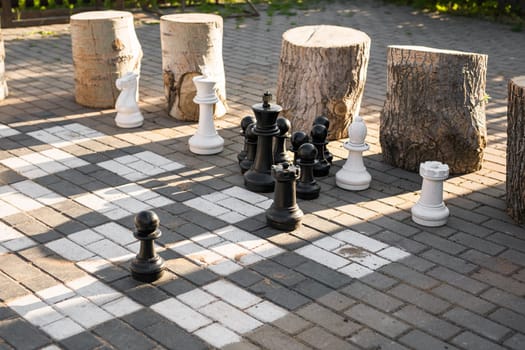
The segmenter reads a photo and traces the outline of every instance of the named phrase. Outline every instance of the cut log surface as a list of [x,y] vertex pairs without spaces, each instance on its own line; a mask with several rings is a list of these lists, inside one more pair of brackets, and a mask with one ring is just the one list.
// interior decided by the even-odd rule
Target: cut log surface
[[75,73],[75,96],[77,103],[85,106],[97,108],[113,108],[120,91],[115,86],[116,79],[122,77],[129,71],[140,75],[140,66],[142,55],[142,50],[134,29],[133,16],[129,11],[99,11],[85,12],[73,15],[70,20],[73,62]]
[[5,99],[8,95],[8,89],[5,74],[5,49],[1,29],[0,30],[0,100],[1,100]]
[[293,132],[298,131],[310,132],[313,121],[317,116],[323,115],[330,119],[329,140],[339,139],[347,136],[347,129],[353,118],[359,111],[365,86],[370,47],[370,37],[365,33],[351,28],[326,25],[316,25],[299,27],[288,30],[283,34],[277,88],[277,103],[283,107],[282,115],[291,121]]
[[506,199],[508,215],[517,222],[521,224],[525,223],[525,76],[520,76],[514,78],[509,81],[508,88],[507,137],[507,151]]
[[223,116],[227,111],[225,79],[222,50],[223,34],[223,20],[221,16],[210,14],[188,13],[162,16],[160,25],[161,39],[163,76],[165,96],[168,102],[168,111],[169,115],[179,120],[190,121],[198,121],[199,113],[199,106],[192,101],[197,92],[192,80],[196,76],[205,74],[216,81],[216,93],[219,99],[214,110],[214,117]]
[[416,46],[389,46],[387,53],[387,93],[380,120],[380,141],[384,160],[393,165],[411,171],[417,172],[420,164],[425,161],[439,161],[448,164],[451,173],[469,173],[481,169],[484,149],[487,141],[485,109],[487,98],[485,94],[487,62],[487,56],[482,54],[445,50]]

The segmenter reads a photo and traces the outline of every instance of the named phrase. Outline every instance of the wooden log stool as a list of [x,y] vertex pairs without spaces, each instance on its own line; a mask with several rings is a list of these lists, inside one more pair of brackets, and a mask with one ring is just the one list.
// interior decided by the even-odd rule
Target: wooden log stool
[[281,115],[290,120],[293,131],[304,131],[308,133],[316,116],[325,115],[330,121],[329,140],[339,139],[347,136],[347,129],[353,118],[359,111],[365,85],[370,47],[370,39],[368,35],[360,31],[344,27],[326,25],[298,26],[283,33],[277,86],[276,101],[283,109]]
[[71,16],[70,21],[75,84],[75,96],[76,102],[87,107],[102,108],[113,108],[119,93],[115,84],[116,80],[128,72],[140,74],[140,66],[142,55],[142,49],[135,32],[133,18],[131,12],[107,10],[109,11],[96,11],[79,13]]
[[525,159],[524,155],[525,143],[525,76],[520,76],[511,79],[508,84],[508,100],[507,123],[507,155],[506,160],[507,164],[506,187],[506,200],[507,212],[512,219],[521,224],[525,223]]
[[196,89],[192,79],[196,76],[205,74],[217,82],[216,91],[219,100],[214,109],[214,117],[221,117],[227,112],[225,78],[222,51],[223,33],[223,20],[221,16],[210,14],[188,13],[161,16],[160,27],[164,89],[168,105],[168,114],[178,120],[189,121],[198,121],[199,113],[199,106],[192,101],[196,94]]
[[469,173],[481,169],[484,149],[487,141],[485,110],[487,99],[485,92],[487,63],[487,55],[415,46],[389,46],[387,52],[387,89],[386,98],[380,117],[380,140],[384,161],[398,167],[411,171],[417,172],[421,163],[425,161],[439,161],[448,165],[451,173]]
[[4,100],[8,95],[8,89],[6,81],[5,72],[5,50],[3,38],[1,31],[1,27],[0,30],[0,100]]

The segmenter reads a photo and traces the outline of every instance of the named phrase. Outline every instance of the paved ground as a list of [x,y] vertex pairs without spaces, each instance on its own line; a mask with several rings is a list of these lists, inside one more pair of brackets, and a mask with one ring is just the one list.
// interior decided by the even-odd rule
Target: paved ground
[[[511,77],[524,74],[525,34],[512,32],[506,26],[463,18],[436,17],[374,2],[348,1],[294,16],[224,21],[224,53],[230,113],[217,123],[227,148],[218,156],[197,157],[189,153],[186,141],[196,131],[196,124],[176,122],[166,115],[163,93],[158,23],[136,24],[144,52],[141,85],[141,107],[146,119],[143,129],[123,130],[113,126],[114,111],[85,109],[74,103],[70,39],[66,26],[4,30],[10,95],[0,106],[0,348],[33,349],[148,348],[195,349],[222,347],[229,349],[525,349],[525,237],[523,228],[513,224],[505,213],[506,81]],[[317,23],[336,24],[357,28],[371,35],[372,47],[362,114],[368,126],[371,149],[364,160],[374,179],[370,189],[355,194],[334,187],[334,175],[345,160],[341,141],[329,144],[336,156],[330,177],[321,179],[322,195],[318,200],[298,202],[305,214],[303,228],[287,234],[265,226],[264,212],[272,197],[245,191],[235,156],[242,146],[237,124],[266,89],[275,90],[281,33],[292,26]],[[489,54],[487,92],[492,98],[487,108],[489,140],[482,171],[446,180],[445,198],[452,215],[447,225],[433,230],[412,223],[409,210],[417,199],[421,183],[420,176],[383,164],[378,143],[378,118],[385,91],[385,53],[388,44],[417,44]],[[138,250],[132,234],[134,213],[153,207],[160,217],[163,235],[158,244],[169,270],[163,279],[153,284],[140,284],[129,278],[129,261]],[[360,249],[362,254],[350,258],[334,253],[347,244]]]

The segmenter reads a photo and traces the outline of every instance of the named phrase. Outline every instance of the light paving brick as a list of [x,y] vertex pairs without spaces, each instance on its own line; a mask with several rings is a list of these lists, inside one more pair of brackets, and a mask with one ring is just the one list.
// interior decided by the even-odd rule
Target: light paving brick
[[194,289],[182,294],[178,295],[177,298],[178,299],[193,308],[199,308],[212,302],[216,301],[217,299],[216,297],[206,292],[199,288],[198,289]]
[[123,295],[110,287],[96,279],[90,276],[87,276],[71,281],[66,282],[66,286],[72,290],[77,294],[87,298],[92,302],[100,306],[108,302],[121,297]]
[[372,252],[376,252],[383,249],[388,247],[388,245],[357,232],[350,230],[345,230],[333,235],[333,237],[350,244],[367,250]]
[[199,309],[200,312],[230,329],[242,334],[249,332],[262,325],[262,323],[254,318],[226,303],[221,301],[217,301]]
[[213,323],[210,319],[200,313],[195,311],[189,307],[174,298],[170,298],[150,306],[150,308],[178,325],[187,331],[192,332],[202,327]]
[[85,329],[80,325],[69,318],[65,317],[54,322],[46,325],[41,328],[48,334],[53,338],[57,340],[62,340],[83,332]]
[[255,318],[262,322],[267,323],[273,322],[287,315],[288,311],[268,301],[263,301],[247,309],[246,312]]
[[90,251],[85,249],[79,245],[66,238],[62,238],[57,240],[46,243],[45,246],[65,258],[71,261],[79,261],[87,259],[94,256],[94,253]]
[[351,318],[356,320],[359,322],[364,324],[373,329],[390,337],[396,337],[405,332],[410,328],[407,324],[377,310],[363,304],[357,304],[346,311],[345,314]]
[[217,348],[221,348],[229,344],[235,343],[241,341],[242,338],[237,334],[228,329],[220,324],[215,323],[200,329],[195,332],[195,334],[208,343]]
[[60,302],[54,305],[60,312],[66,315],[79,324],[87,328],[91,327],[109,320],[113,318],[113,316],[96,305],[84,297],[77,296]]
[[214,295],[220,299],[225,301],[241,309],[247,308],[261,302],[261,299],[253,294],[248,292],[232,283],[225,280],[219,280],[203,287],[206,291]]
[[344,266],[349,264],[348,260],[337,255],[317,247],[313,245],[308,245],[303,247],[296,250],[295,252],[310,259],[326,266],[333,269],[338,269]]

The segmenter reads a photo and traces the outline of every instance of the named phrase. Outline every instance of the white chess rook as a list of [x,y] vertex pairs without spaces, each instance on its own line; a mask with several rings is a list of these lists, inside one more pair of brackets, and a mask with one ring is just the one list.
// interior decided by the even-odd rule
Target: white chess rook
[[116,80],[116,87],[121,91],[116,101],[115,106],[117,113],[115,120],[116,126],[123,128],[133,128],[140,127],[143,123],[144,119],[141,113],[137,102],[138,96],[138,79],[139,77],[137,73],[129,72]]
[[193,101],[199,105],[199,114],[198,131],[189,140],[189,145],[190,151],[196,154],[205,155],[215,154],[220,152],[223,150],[224,140],[221,136],[219,136],[215,128],[213,118],[213,110],[214,106],[219,100],[215,92],[216,81],[204,75],[193,77],[193,81],[197,90],[197,94]]
[[420,174],[423,178],[422,188],[420,198],[418,202],[411,208],[412,218],[414,222],[423,226],[434,227],[445,225],[449,215],[449,211],[443,201],[443,181],[449,176],[449,169],[448,165],[437,161],[428,161],[420,164]]
[[371,180],[371,176],[364,165],[362,152],[369,150],[369,145],[365,143],[367,132],[366,126],[362,118],[357,115],[354,118],[348,129],[349,140],[343,144],[344,146],[349,152],[347,160],[343,167],[336,173],[336,184],[337,186],[346,190],[357,191],[366,189],[370,186]]

